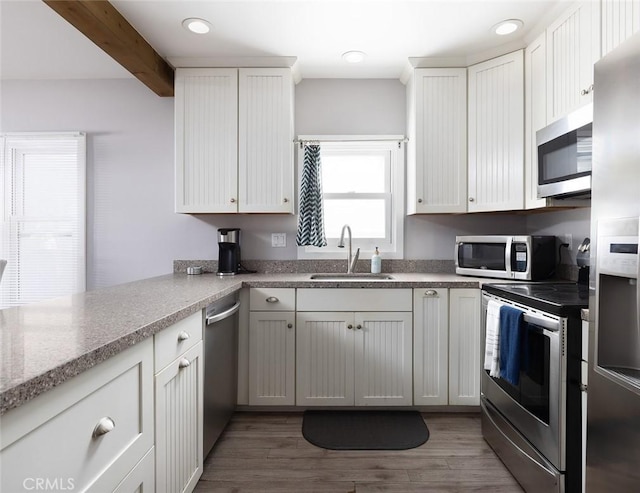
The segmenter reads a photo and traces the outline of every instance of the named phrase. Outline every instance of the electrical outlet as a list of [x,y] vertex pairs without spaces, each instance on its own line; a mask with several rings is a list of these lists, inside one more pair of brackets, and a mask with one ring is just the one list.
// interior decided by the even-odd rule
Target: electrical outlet
[[565,248],[569,251],[572,251],[572,234],[565,234],[559,236],[560,242],[563,244],[567,244],[569,245]]
[[286,233],[272,233],[272,247],[286,247]]

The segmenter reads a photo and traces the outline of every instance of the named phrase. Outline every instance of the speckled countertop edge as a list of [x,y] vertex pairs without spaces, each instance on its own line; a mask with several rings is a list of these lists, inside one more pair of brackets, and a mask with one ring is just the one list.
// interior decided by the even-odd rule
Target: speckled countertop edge
[[[482,284],[496,280],[474,278],[438,273],[392,273],[394,280],[311,280],[309,274],[245,274],[229,278],[220,278],[211,274],[196,276],[176,273],[75,295],[24,307],[0,310],[0,342],[2,342],[0,394],[0,415],[17,407],[205,307],[212,302],[245,287],[314,288],[479,288]],[[65,320],[57,324],[50,322],[52,313]],[[76,344],[69,344],[68,340],[76,340]],[[22,369],[21,375],[15,368]]]

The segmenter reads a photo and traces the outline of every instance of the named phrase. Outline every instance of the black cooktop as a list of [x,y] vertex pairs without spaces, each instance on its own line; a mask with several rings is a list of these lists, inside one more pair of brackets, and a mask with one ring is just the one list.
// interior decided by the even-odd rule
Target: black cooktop
[[589,299],[588,285],[568,282],[546,282],[542,283],[483,284],[483,290],[495,295],[530,306],[534,308],[561,316],[579,316],[580,309],[588,307]]

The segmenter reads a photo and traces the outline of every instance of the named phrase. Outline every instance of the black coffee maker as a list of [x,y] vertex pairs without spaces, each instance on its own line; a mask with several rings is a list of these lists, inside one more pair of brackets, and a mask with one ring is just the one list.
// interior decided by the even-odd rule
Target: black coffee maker
[[236,275],[240,270],[240,245],[239,243],[240,229],[236,228],[222,228],[218,230],[218,237],[219,255],[217,276],[227,276]]

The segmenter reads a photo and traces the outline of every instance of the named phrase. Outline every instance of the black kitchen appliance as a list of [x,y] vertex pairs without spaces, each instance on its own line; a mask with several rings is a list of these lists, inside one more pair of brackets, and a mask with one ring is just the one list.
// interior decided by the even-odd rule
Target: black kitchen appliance
[[240,272],[240,229],[236,228],[222,228],[218,230],[218,237],[219,255],[217,276],[230,276],[235,275]]

